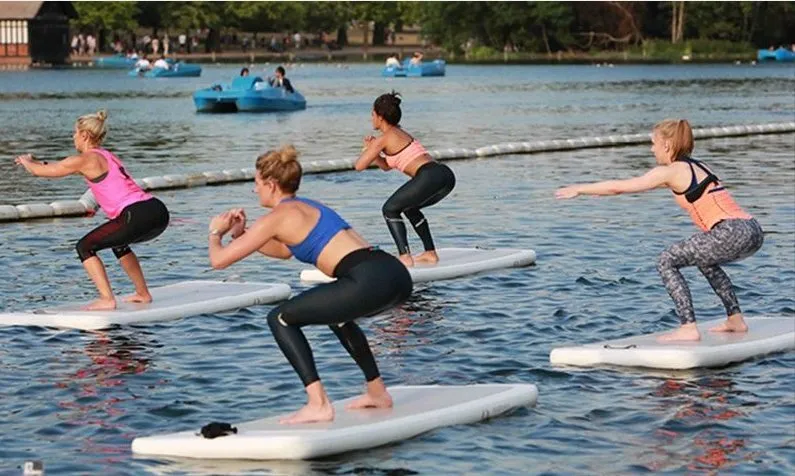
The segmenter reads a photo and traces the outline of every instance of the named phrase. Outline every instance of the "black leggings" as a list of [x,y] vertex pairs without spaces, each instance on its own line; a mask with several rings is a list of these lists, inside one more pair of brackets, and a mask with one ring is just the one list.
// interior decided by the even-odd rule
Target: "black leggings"
[[398,305],[410,295],[413,287],[411,278],[405,266],[392,256],[382,251],[369,248],[354,251],[343,258],[334,271],[337,281],[319,285],[298,295],[275,308],[268,315],[268,324],[280,348],[303,382],[307,386],[319,380],[311,349],[301,329],[304,325],[328,325],[363,372],[366,380],[370,382],[380,376],[376,363],[364,334],[353,319],[372,316]]
[[81,262],[91,257],[96,256],[96,252],[103,249],[111,248],[118,259],[133,251],[129,248],[130,244],[148,241],[158,236],[166,229],[169,222],[169,213],[165,205],[158,198],[152,198],[147,200],[134,203],[124,208],[117,217],[97,227],[82,238],[77,242],[76,249]]
[[456,182],[455,176],[450,168],[443,164],[432,161],[420,167],[413,178],[396,190],[393,194],[384,204],[382,209],[387,225],[401,255],[410,253],[406,228],[401,217],[401,213],[405,215],[422,241],[426,251],[436,250],[433,241],[427,221],[420,209],[436,204],[453,190]]

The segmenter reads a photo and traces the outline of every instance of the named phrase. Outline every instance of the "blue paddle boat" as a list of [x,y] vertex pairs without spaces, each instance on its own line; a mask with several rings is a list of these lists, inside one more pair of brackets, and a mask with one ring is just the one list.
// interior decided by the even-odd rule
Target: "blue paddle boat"
[[778,49],[772,51],[770,50],[765,50],[759,49],[757,57],[759,62],[768,61],[790,62],[795,61],[795,51],[789,50],[780,46]]
[[419,64],[411,64],[410,59],[406,58],[400,67],[394,66],[388,66],[383,68],[382,73],[382,77],[420,77],[445,76],[446,68],[446,61],[439,59],[429,62],[422,62]]
[[194,93],[193,97],[197,112],[268,112],[301,110],[306,108],[306,99],[297,91],[291,92],[279,87],[272,87],[260,77],[252,76],[234,78],[231,84],[223,84],[217,83],[209,88],[199,90]]
[[129,58],[124,55],[113,55],[115,56],[97,57],[93,58],[93,63],[97,68],[114,69],[128,69],[133,67],[137,61],[137,59]]
[[154,68],[144,71],[135,68],[128,73],[129,76],[139,76],[149,78],[162,78],[185,77],[197,77],[201,76],[202,69],[200,65],[181,62],[175,62],[170,59],[165,60],[169,63],[169,68]]

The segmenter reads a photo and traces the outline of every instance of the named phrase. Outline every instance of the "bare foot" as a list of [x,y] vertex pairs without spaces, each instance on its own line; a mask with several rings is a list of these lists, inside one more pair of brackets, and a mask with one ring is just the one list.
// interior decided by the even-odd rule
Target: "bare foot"
[[700,334],[695,323],[691,324],[687,324],[682,326],[676,330],[662,335],[657,338],[658,342],[696,341],[700,341]]
[[405,266],[409,268],[414,266],[414,262],[412,257],[409,253],[405,255],[400,255],[398,258]]
[[732,332],[743,333],[748,331],[748,327],[743,318],[742,314],[736,314],[728,317],[726,321],[716,326],[709,329],[710,332]]
[[435,264],[439,262],[439,257],[436,251],[426,251],[414,257],[414,261],[421,263]]
[[144,294],[136,293],[131,295],[127,296],[123,299],[124,302],[139,303],[152,303],[152,295],[148,293]]
[[83,307],[83,310],[89,311],[112,310],[116,309],[116,300],[112,298],[110,299],[101,298],[94,301]]
[[280,419],[280,424],[295,424],[333,421],[334,417],[334,410],[331,402],[327,401],[323,404],[319,405],[310,405],[308,404],[295,413],[287,417]]
[[392,399],[388,392],[385,391],[379,394],[366,393],[347,404],[346,404],[345,408],[350,410],[353,409],[376,408],[390,408],[394,405]]

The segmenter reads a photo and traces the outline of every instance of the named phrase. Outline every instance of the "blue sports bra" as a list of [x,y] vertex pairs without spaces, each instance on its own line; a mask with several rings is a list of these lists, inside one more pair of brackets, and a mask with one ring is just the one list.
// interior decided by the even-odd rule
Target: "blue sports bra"
[[282,202],[291,201],[299,201],[315,208],[320,211],[320,216],[316,224],[303,241],[295,245],[286,245],[296,259],[305,263],[316,264],[318,257],[328,243],[339,231],[351,228],[349,224],[343,219],[333,210],[326,206],[313,200],[296,197],[281,200]]

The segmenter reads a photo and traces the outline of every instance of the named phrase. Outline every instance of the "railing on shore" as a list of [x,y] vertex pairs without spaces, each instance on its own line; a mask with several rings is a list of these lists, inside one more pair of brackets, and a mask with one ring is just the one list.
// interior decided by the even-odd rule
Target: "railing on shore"
[[[642,134],[616,135],[571,139],[497,144],[478,148],[451,148],[430,151],[430,155],[437,160],[456,160],[515,154],[529,154],[533,153],[636,145],[650,142],[650,133]],[[0,222],[5,222],[42,218],[90,216],[94,214],[97,208],[97,204],[91,192],[87,191],[77,200],[57,201],[49,203],[33,203],[17,205],[0,205]],[[254,168],[244,168],[188,174],[173,174],[143,178],[136,181],[146,190],[176,189],[250,181],[254,180]],[[743,125],[697,129],[693,131],[695,138],[714,138],[751,135],[788,133],[795,132],[795,122],[754,125]],[[352,171],[356,158],[346,159],[319,160],[302,162],[303,171],[307,174]]]

